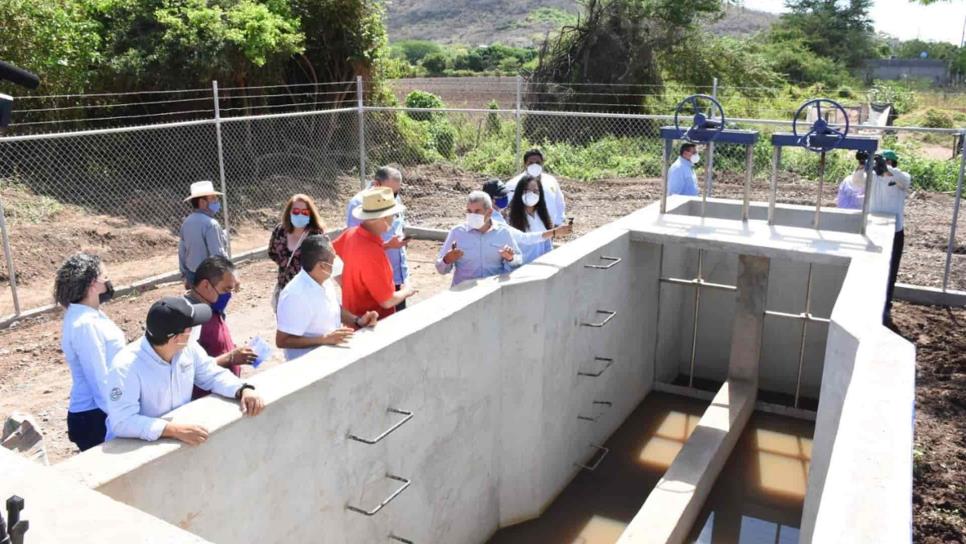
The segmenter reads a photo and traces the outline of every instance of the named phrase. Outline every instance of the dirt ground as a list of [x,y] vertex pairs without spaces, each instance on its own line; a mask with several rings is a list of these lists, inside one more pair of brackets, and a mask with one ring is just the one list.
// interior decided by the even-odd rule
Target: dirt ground
[[[966,311],[898,303],[894,313],[900,333],[917,345],[918,382],[917,387],[914,517],[915,542],[966,542],[966,410]],[[19,272],[38,300],[48,303],[53,273],[60,262],[60,253],[82,249],[102,252],[117,284],[176,269],[176,239],[169,231],[114,222],[111,217],[79,217],[80,210],[68,209],[59,212],[69,218],[29,231],[15,244],[34,252]],[[49,458],[56,463],[76,453],[67,439],[65,417],[71,379],[60,349],[60,311],[29,320],[20,321],[0,333],[0,420],[16,409],[36,414],[45,430]],[[907,206],[907,244],[899,281],[933,286],[941,282],[951,195],[919,192],[913,195]],[[409,207],[408,220],[413,225],[446,229],[463,220],[465,194],[483,184],[484,176],[441,167],[426,167],[407,170],[403,198]],[[652,202],[658,196],[658,179],[608,179],[591,183],[562,181],[577,236]],[[237,343],[258,335],[272,343],[275,323],[268,303],[274,283],[274,266],[264,259],[243,264],[239,270],[243,288],[229,305],[229,322]],[[147,307],[161,296],[181,293],[181,286],[171,283],[114,301],[104,308],[131,340],[140,335]],[[448,287],[451,278],[437,274],[432,264],[439,244],[415,240],[409,252],[414,285],[421,291],[413,300],[415,304]],[[267,207],[261,224],[246,225],[233,235],[235,252],[265,244],[274,211]],[[807,204],[813,203],[815,186],[783,181],[780,188],[780,201]],[[966,243],[958,242],[952,286],[966,290]],[[715,196],[740,196],[742,179],[717,179]],[[323,213],[330,225],[341,225],[342,203],[323,203]],[[766,183],[756,181],[753,199],[767,199]],[[342,197],[348,200],[357,185],[347,179]],[[282,354],[276,353],[273,360],[258,369],[258,373],[280,362]],[[831,205],[835,188],[826,186],[826,203]],[[15,237],[25,229],[11,230]]]
[[[51,286],[53,274],[66,256],[79,250],[97,253],[109,264],[115,284],[122,285],[177,268],[177,230],[134,224],[116,217],[89,214],[77,206],[57,205],[55,212],[46,212],[34,202],[37,196],[4,188],[2,196],[7,208],[28,210],[43,217],[11,224],[11,243],[16,260],[21,308],[27,309],[51,303]],[[936,287],[941,286],[953,199],[950,194],[919,191],[911,194],[906,207],[906,246],[899,276],[899,282]],[[407,221],[412,225],[447,229],[462,220],[465,195],[471,190],[479,188],[488,177],[452,167],[434,165],[405,169],[404,201],[408,208]],[[561,180],[568,204],[568,215],[574,216],[577,235],[586,232],[654,201],[659,194],[659,180],[654,178],[615,178],[589,182]],[[265,246],[281,207],[280,203],[267,203],[264,208],[245,211],[244,222],[233,221],[232,248],[237,253]],[[358,188],[358,179],[346,177],[338,182],[339,194],[318,201],[327,225],[337,227],[344,224],[344,205]],[[816,193],[816,184],[780,178],[779,202],[813,205]],[[961,218],[959,232],[954,249],[950,288],[966,290],[966,220]],[[744,180],[740,177],[723,175],[716,178],[713,197],[740,198]],[[13,314],[13,306],[7,285],[6,265],[0,262],[0,316]],[[752,200],[768,201],[767,180],[755,180]],[[835,185],[826,185],[823,205],[834,206]],[[174,217],[171,224],[177,226],[182,218]]]

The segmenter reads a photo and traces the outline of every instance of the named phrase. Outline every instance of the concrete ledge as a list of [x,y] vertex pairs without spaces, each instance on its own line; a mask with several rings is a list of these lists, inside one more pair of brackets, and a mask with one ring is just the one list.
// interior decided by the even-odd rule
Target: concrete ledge
[[88,488],[56,471],[29,461],[5,449],[0,448],[0,496],[3,500],[15,494],[25,499],[25,508],[21,517],[29,522],[29,528],[24,541],[31,544],[61,544],[67,542],[79,544],[126,543],[203,543],[208,541]]
[[729,380],[721,388],[705,412],[691,436],[675,458],[673,462],[619,539],[618,544],[676,544],[685,540],[717,478],[730,455],[754,409],[757,388],[753,383]]
[[917,304],[928,305],[947,306],[966,307],[966,292],[954,290],[944,290],[937,288],[917,286],[908,284],[897,283],[895,287],[895,291],[894,295],[896,299]]

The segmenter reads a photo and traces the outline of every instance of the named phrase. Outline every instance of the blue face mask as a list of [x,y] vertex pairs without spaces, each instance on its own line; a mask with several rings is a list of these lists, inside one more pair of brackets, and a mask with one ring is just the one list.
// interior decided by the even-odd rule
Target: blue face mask
[[231,292],[220,294],[215,302],[210,305],[213,311],[222,314],[224,314],[227,306],[232,296]]
[[208,208],[211,213],[216,214],[221,210],[221,203],[218,201],[210,203],[209,204]]
[[502,209],[506,208],[508,206],[509,202],[509,198],[507,197],[500,197],[496,199],[495,198],[494,204],[497,208]]
[[311,218],[310,216],[295,214],[290,214],[290,218],[292,225],[296,228],[303,228],[307,226],[310,222]]

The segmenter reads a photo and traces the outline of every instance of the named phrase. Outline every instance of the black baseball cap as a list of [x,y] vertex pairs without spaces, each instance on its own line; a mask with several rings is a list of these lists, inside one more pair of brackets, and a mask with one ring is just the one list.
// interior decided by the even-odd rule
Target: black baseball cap
[[149,310],[146,321],[146,335],[154,339],[165,340],[182,333],[185,329],[206,323],[212,318],[212,310],[208,304],[193,304],[183,297],[165,297],[153,304]]
[[491,196],[491,198],[499,198],[507,196],[509,193],[505,185],[500,179],[493,178],[484,183],[482,190]]

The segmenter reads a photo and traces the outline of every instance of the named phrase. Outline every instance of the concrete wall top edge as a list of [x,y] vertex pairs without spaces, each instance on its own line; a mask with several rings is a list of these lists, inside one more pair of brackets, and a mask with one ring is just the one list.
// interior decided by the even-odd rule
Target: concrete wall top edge
[[[300,357],[248,379],[255,386],[268,405],[284,397],[313,386],[364,362],[368,356],[385,349],[417,331],[431,327],[452,315],[479,302],[506,287],[548,280],[562,269],[595,254],[599,248],[627,234],[627,229],[613,223],[599,228],[508,274],[464,283],[440,293],[406,310],[404,316],[392,316],[378,323],[375,330],[364,330],[357,333],[347,347],[320,347]],[[136,469],[189,446],[171,440],[161,440],[151,443],[130,439],[116,439],[67,460],[54,468],[93,488],[100,487]],[[169,420],[189,421],[205,426],[212,435],[243,420],[236,401],[210,396],[180,407],[163,417]]]

